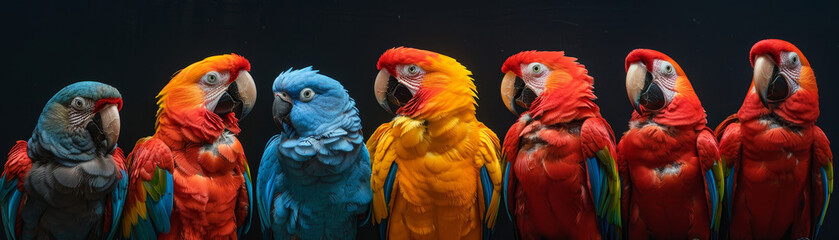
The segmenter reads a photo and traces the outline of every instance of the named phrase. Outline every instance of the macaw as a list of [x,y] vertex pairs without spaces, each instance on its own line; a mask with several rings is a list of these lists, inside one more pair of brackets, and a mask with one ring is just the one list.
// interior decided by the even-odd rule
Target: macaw
[[120,129],[119,111],[123,105],[121,95],[114,87],[98,82],[84,81],[69,85],[62,89],[49,100],[41,113],[31,138],[27,141],[18,141],[11,150],[4,168],[0,188],[2,223],[7,239],[111,239],[116,231],[116,227],[125,202],[128,179],[122,150],[117,145]]
[[177,73],[158,95],[158,108],[154,135],[138,140],[134,149],[128,157],[130,178],[126,205],[121,224],[122,238],[141,239],[235,239],[248,231],[251,219],[252,194],[249,167],[242,147],[236,136],[240,131],[238,121],[248,113],[254,104],[256,92],[248,60],[238,55],[230,54],[209,57],[190,65]]
[[757,42],[750,51],[750,60],[754,69],[752,82],[744,102],[738,112],[724,120],[716,130],[725,166],[726,196],[726,217],[730,219],[730,238],[735,239],[816,239],[823,221],[833,187],[832,155],[826,135],[815,123],[819,114],[818,91],[814,74],[809,62],[799,49],[792,44],[782,40],[770,39]]
[[629,128],[618,144],[619,170],[623,185],[622,210],[625,221],[628,225],[626,233],[629,239],[715,239],[719,230],[722,196],[724,185],[718,145],[712,131],[706,125],[706,114],[685,73],[673,59],[658,51],[646,49],[637,49],[629,53],[625,61],[627,93],[634,109],[629,124]]
[[371,183],[373,192],[372,209],[372,219],[378,225],[381,238],[398,239],[488,239],[491,235],[499,204],[502,178],[498,139],[495,134],[475,117],[476,105],[476,90],[470,72],[453,58],[429,51],[400,47],[387,50],[380,58],[377,64],[379,71],[374,86],[376,98],[382,107],[389,112],[397,114],[392,121],[381,125],[367,142],[373,164]]
[[502,82],[501,93],[505,106],[515,114],[524,108],[523,112],[507,133],[503,147],[503,155],[509,163],[505,170],[505,187],[503,192],[509,216],[514,224],[518,239],[618,239],[621,233],[620,200],[621,190],[615,156],[615,139],[610,125],[601,117],[598,106],[594,104],[593,79],[583,65],[576,62],[576,58],[566,56],[560,51],[527,51],[508,57],[501,70],[506,74]]
[[280,74],[273,83],[274,101],[272,111],[275,122],[282,132],[272,137],[267,144],[260,164],[256,187],[257,193],[256,199],[264,239],[355,239],[357,228],[368,215],[369,204],[372,198],[370,182],[371,169],[368,151],[364,144],[360,118],[354,101],[339,82],[308,67],[297,70],[289,70]]

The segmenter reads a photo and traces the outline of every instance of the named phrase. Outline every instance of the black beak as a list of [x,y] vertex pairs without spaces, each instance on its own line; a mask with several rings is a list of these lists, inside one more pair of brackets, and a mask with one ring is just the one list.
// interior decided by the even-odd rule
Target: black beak
[[290,119],[289,115],[292,108],[293,104],[289,95],[284,92],[279,93],[274,93],[274,100],[272,110],[273,115],[273,119],[276,125],[282,130],[284,129],[283,124],[287,125],[293,128],[293,125]]
[[538,96],[533,90],[527,87],[522,79],[518,77],[514,72],[508,72],[502,81],[501,91],[502,99],[509,111],[517,115],[529,109],[532,103]]
[[374,88],[377,100],[382,108],[391,113],[394,114],[398,111],[398,109],[407,104],[413,96],[409,88],[398,82],[396,78],[392,76],[384,69],[381,69],[376,79]]
[[243,107],[243,103],[241,100],[241,96],[239,96],[239,91],[236,82],[232,82],[228,87],[228,88],[219,99],[214,112],[215,113],[221,116],[223,116],[233,111],[237,119],[240,119],[244,117],[242,113]]
[[778,67],[773,65],[772,75],[765,91],[764,94],[760,94],[761,99],[764,106],[768,108],[769,103],[776,103],[785,100],[789,95],[789,85],[785,77],[781,75]]
[[636,101],[635,108],[638,113],[642,113],[641,105],[644,110],[652,111],[656,111],[662,109],[665,104],[665,97],[663,92],[657,84],[653,82],[653,78],[650,72],[646,72],[644,79],[644,86],[642,89],[641,93]]

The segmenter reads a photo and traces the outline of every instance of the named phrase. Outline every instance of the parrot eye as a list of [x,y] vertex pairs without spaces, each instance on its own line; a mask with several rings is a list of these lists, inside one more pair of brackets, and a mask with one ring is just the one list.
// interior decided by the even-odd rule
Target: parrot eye
[[674,71],[673,66],[671,64],[667,63],[666,62],[662,68],[664,73],[668,74],[672,74]]
[[73,107],[74,109],[81,110],[85,110],[87,107],[88,109],[88,103],[84,98],[80,97],[76,97],[71,101],[70,106]]
[[415,75],[419,73],[420,72],[420,68],[418,66],[414,65],[410,65],[405,68],[408,74],[411,75]]
[[540,63],[531,63],[529,67],[530,71],[535,75],[541,75],[545,70],[546,72],[546,66]]
[[312,100],[314,98],[315,94],[315,93],[312,89],[308,88],[304,88],[300,93],[300,100],[304,102],[308,102]]
[[205,84],[208,85],[214,85],[218,83],[220,78],[219,74],[217,72],[213,71],[211,71],[203,76],[201,81]]
[[795,66],[799,64],[799,57],[796,53],[792,52],[791,51],[788,55],[788,61],[791,65]]

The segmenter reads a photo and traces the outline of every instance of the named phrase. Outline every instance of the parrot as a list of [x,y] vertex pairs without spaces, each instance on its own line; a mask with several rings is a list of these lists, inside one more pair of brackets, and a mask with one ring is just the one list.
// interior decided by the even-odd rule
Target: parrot
[[501,169],[499,141],[494,132],[476,119],[476,89],[470,72],[453,58],[435,52],[405,47],[397,47],[385,51],[380,57],[377,64],[378,73],[374,85],[376,99],[385,110],[396,115],[390,122],[380,125],[367,142],[372,162],[371,186],[373,193],[371,217],[383,239],[490,239],[494,226],[500,201],[503,174]]
[[583,65],[576,62],[576,58],[565,56],[563,51],[524,51],[509,57],[504,63],[501,70],[505,74],[501,86],[502,101],[513,114],[521,113],[518,119],[510,128],[505,136],[502,154],[508,163],[505,169],[503,193],[509,216],[514,224],[518,239],[619,239],[621,234],[620,200],[621,189],[616,160],[616,141],[610,126],[600,114],[599,108],[594,102],[593,79]]
[[734,239],[816,239],[824,219],[833,188],[832,155],[826,135],[815,123],[819,115],[818,91],[813,70],[807,59],[797,47],[786,41],[775,39],[758,41],[752,48],[749,55],[751,64],[754,68],[752,82],[744,101],[738,112],[724,120],[714,132],[719,140],[724,167],[726,186],[725,192],[726,216],[729,221],[729,236]]
[[256,189],[256,200],[264,239],[355,239],[357,228],[366,217],[372,197],[370,181],[371,169],[369,154],[363,140],[361,120],[354,101],[339,82],[327,76],[320,74],[310,66],[299,70],[290,69],[280,74],[273,83],[274,100],[272,109],[273,119],[282,132],[272,137],[267,144],[258,170]]
[[247,115],[252,108],[256,97],[254,81],[250,74],[250,63],[244,57],[234,54],[226,54],[209,57],[190,65],[176,73],[158,95],[158,108],[154,135],[138,140],[133,150],[128,156],[129,176],[128,194],[121,224],[121,237],[128,239],[237,239],[249,230],[252,210],[252,189],[249,167],[241,144],[236,137],[241,131],[238,121]]
[[117,89],[107,84],[91,81],[83,81],[68,85],[56,93],[46,104],[28,141],[17,141],[9,154],[4,167],[0,189],[2,221],[6,239],[113,239],[125,200],[129,179],[122,150],[117,145],[120,129],[120,112],[123,98]]
[[625,61],[627,95],[634,109],[629,124],[629,130],[625,132],[618,145],[618,163],[622,186],[622,215],[627,225],[626,235],[628,239],[717,239],[722,209],[722,195],[724,190],[723,173],[718,145],[711,129],[706,126],[706,113],[682,68],[670,57],[658,51],[647,49],[636,49],[629,53]]

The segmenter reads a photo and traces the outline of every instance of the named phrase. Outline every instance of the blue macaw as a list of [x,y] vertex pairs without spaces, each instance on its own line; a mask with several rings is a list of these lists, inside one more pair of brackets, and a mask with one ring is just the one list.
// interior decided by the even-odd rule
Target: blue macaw
[[370,181],[371,170],[369,154],[364,144],[361,128],[361,122],[354,101],[339,82],[309,67],[297,70],[289,70],[280,74],[273,83],[274,100],[273,107],[273,117],[276,124],[282,129],[281,133],[272,137],[267,144],[261,161],[257,178],[257,206],[265,239],[355,239],[357,226],[364,224],[372,197]]
[[31,137],[28,141],[18,141],[9,154],[3,173],[0,189],[2,224],[8,239],[112,239],[125,201],[128,178],[122,150],[116,146],[120,128],[119,110],[122,104],[121,96],[117,89],[102,83],[86,81],[72,84],[59,91],[48,101],[41,114]]

